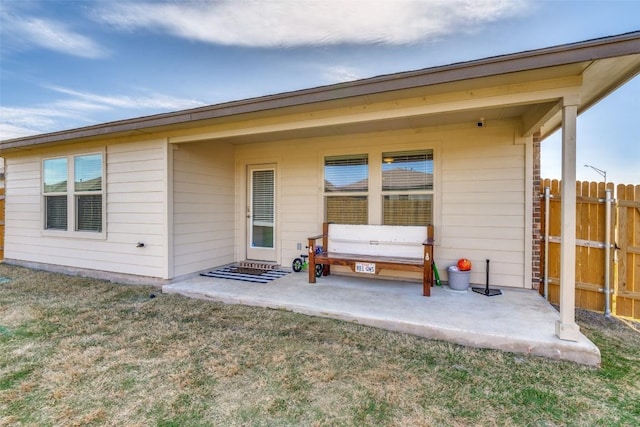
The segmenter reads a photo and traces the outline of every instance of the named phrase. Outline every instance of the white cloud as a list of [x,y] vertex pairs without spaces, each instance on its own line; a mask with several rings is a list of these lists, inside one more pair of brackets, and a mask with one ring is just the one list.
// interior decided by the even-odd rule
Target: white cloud
[[360,79],[364,77],[358,70],[352,67],[336,65],[337,66],[333,66],[327,67],[322,70],[322,77],[327,81],[331,83],[339,83],[352,81]]
[[7,123],[0,122],[0,140],[4,140],[24,137],[36,134],[32,129],[18,126]]
[[172,111],[196,107],[204,105],[202,102],[189,99],[171,97],[166,95],[154,93],[149,95],[139,96],[136,97],[127,95],[109,96],[101,95],[93,93],[77,91],[72,89],[58,86],[49,86],[48,88],[60,93],[73,96],[77,100],[83,101],[85,106],[91,105],[95,109],[117,108],[136,109],[155,109]]
[[[26,136],[50,132],[107,121],[121,119],[142,111],[150,114],[192,108],[205,105],[201,102],[182,98],[177,98],[161,94],[153,94],[136,97],[128,96],[108,96],[85,92],[76,91],[71,89],[57,86],[51,86],[47,88],[70,97],[38,107],[28,108],[0,106],[0,139],[4,140]],[[102,116],[97,120],[98,113]]]
[[15,138],[56,130],[56,123],[69,116],[69,112],[53,107],[31,108],[12,107],[0,106],[0,139],[8,139]]
[[364,44],[368,43],[405,44],[429,41],[455,32],[473,31],[486,24],[524,13],[531,5],[531,0],[353,0],[275,0],[271,1],[251,0],[223,0],[215,2],[192,2],[160,3],[142,2],[110,3],[95,14],[95,18],[123,29],[132,30],[145,29],[169,33],[182,38],[217,44],[256,47],[285,47],[349,43]]
[[2,12],[2,38],[10,40],[12,45],[25,46],[36,46],[74,56],[89,58],[100,58],[109,55],[108,51],[90,38],[71,30],[65,25],[57,21],[33,17],[26,17]]

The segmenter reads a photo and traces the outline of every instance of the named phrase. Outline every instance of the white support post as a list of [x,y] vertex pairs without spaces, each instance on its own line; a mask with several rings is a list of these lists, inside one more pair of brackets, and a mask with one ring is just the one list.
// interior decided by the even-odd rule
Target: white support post
[[579,102],[579,95],[563,98],[562,117],[562,178],[561,201],[561,242],[560,307],[560,318],[556,323],[556,334],[561,340],[576,341],[580,338],[579,326],[575,322],[575,274],[576,252],[576,145],[577,109]]

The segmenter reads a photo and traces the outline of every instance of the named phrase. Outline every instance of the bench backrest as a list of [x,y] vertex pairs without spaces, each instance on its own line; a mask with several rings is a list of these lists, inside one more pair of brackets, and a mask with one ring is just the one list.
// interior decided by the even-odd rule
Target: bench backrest
[[423,243],[428,237],[428,226],[400,226],[378,225],[363,225],[329,224],[328,235],[328,251],[332,253],[345,253],[377,256],[423,258]]

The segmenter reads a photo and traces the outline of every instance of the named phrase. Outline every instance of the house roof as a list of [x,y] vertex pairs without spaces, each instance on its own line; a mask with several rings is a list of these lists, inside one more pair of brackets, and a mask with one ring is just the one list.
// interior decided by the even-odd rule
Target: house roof
[[[0,141],[0,153],[35,148],[40,146],[166,132],[174,143],[202,140],[225,140],[233,142],[257,142],[298,137],[309,137],[458,123],[475,121],[480,117],[488,119],[520,118],[524,135],[540,131],[543,137],[557,129],[561,123],[559,95],[569,92],[557,90],[560,84],[571,88],[572,93],[580,98],[579,113],[599,101],[640,72],[640,31],[530,51],[375,77],[349,82],[224,103],[174,112],[122,120],[74,129]],[[495,102],[478,102],[479,94],[487,87],[503,87],[513,91],[510,96],[503,96]],[[554,86],[555,91],[545,89],[544,84],[536,87],[536,96],[516,96],[526,93],[528,84],[542,81]],[[437,107],[428,107],[440,97],[454,92],[458,94],[458,103],[440,102]],[[286,124],[273,125],[273,117],[283,117]],[[410,99],[414,102],[401,105],[397,101]],[[361,106],[372,106],[366,112]],[[335,114],[319,114],[332,110]]]

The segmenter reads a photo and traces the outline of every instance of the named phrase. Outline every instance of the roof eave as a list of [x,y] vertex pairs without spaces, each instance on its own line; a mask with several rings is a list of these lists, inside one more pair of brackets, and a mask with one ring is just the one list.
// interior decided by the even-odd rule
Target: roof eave
[[198,108],[117,121],[57,132],[0,141],[0,150],[24,148],[36,145],[69,142],[74,140],[110,136],[118,136],[141,132],[150,132],[156,129],[198,121],[318,103],[387,92],[505,74],[640,53],[640,31],[575,43],[435,67],[412,71],[374,77],[355,81],[212,105]]

